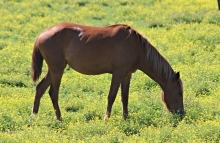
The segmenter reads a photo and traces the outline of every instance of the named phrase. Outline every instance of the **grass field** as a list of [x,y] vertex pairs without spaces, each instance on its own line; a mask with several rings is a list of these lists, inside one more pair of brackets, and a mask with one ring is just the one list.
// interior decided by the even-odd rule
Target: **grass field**
[[[180,0],[176,1],[168,0],[76,0],[41,0],[37,1],[21,0],[0,0],[0,143],[11,142],[104,142],[182,142],[196,143],[201,142],[220,142],[220,12],[218,9],[216,0]],[[129,103],[129,120],[125,121],[122,118],[120,96],[118,95],[114,104],[111,118],[105,123],[103,119],[107,102],[107,96],[110,84],[111,75],[107,74],[98,76],[93,76],[83,75],[67,68],[62,79],[59,98],[59,104],[61,109],[63,120],[62,122],[55,120],[55,114],[47,91],[41,100],[40,110],[38,115],[32,115],[31,112],[36,85],[32,82],[30,77],[31,59],[32,50],[35,39],[43,30],[51,26],[65,21],[88,25],[103,26],[119,23],[128,24],[146,37],[170,63],[175,71],[179,71],[184,85],[184,103],[186,111],[186,116],[182,121],[178,122],[178,117],[172,116],[164,107],[161,101],[161,90],[158,84],[153,81],[143,73],[138,71],[133,75],[131,83]],[[44,63],[42,78],[48,68]]]

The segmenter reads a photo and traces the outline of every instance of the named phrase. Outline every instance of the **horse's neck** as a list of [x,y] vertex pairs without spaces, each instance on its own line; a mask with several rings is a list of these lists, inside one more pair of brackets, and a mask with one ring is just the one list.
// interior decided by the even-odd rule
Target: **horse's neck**
[[[160,57],[160,59],[154,58],[156,59],[151,58],[147,58],[146,55],[147,54],[141,54],[140,62],[139,65],[139,69],[149,76],[152,79],[160,85],[162,89],[164,89],[169,81],[172,80],[174,73],[173,69],[171,67],[167,61],[161,56],[155,48],[156,51],[153,53],[149,53],[151,54],[155,54],[157,52],[159,55],[156,56]],[[160,62],[159,64],[155,62]],[[154,65],[157,64],[159,65]]]
[[140,66],[140,70],[143,72],[156,82],[160,85],[162,89],[164,89],[166,85],[167,81],[166,79],[161,77],[162,76],[157,75],[157,73],[151,69],[154,69],[152,68],[146,63],[147,64],[143,64]]

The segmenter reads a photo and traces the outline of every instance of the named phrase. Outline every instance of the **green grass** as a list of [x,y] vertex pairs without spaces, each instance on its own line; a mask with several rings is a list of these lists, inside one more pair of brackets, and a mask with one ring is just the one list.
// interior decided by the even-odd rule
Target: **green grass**
[[[217,1],[197,0],[184,1],[160,0],[95,0],[91,1],[87,0],[58,0],[54,1],[50,0],[31,1],[27,0],[2,0],[0,3],[0,70],[0,142],[133,142],[216,142],[220,142],[220,54],[220,13],[217,9]],[[137,71],[132,77],[129,102],[129,120],[125,121],[122,118],[122,112],[119,92],[114,104],[111,118],[105,123],[103,119],[107,102],[107,96],[110,84],[111,75],[107,74],[98,76],[89,76],[80,74],[67,68],[63,77],[59,97],[59,103],[63,118],[63,122],[56,121],[55,116],[50,99],[47,91],[41,101],[40,109],[38,115],[32,115],[31,112],[36,85],[31,80],[30,75],[31,57],[33,45],[36,37],[45,29],[51,26],[64,21],[97,26],[103,26],[111,24],[121,23],[128,24],[148,38],[148,39],[170,63],[175,71],[179,71],[184,85],[184,101],[186,112],[186,117],[180,122],[178,122],[178,117],[173,116],[166,110],[161,102],[161,90],[157,83],[152,80],[141,72]],[[48,68],[44,63],[42,78]]]

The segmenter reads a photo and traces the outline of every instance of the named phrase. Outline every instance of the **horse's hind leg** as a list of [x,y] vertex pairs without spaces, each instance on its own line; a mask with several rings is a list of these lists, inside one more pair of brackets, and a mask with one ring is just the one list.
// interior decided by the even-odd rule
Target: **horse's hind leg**
[[131,74],[127,75],[126,74],[123,78],[122,82],[121,83],[121,97],[123,112],[123,116],[124,120],[126,120],[128,116],[128,102],[129,88],[130,84]]
[[58,103],[58,99],[59,89],[61,81],[61,80],[65,66],[64,67],[53,71],[51,69],[51,84],[49,92],[50,97],[52,101],[53,105],[56,115],[57,119],[60,120],[61,120],[61,114],[60,109]]
[[49,87],[49,86],[51,82],[49,69],[47,73],[45,76],[37,86],[36,88],[36,92],[35,96],[34,101],[32,112],[35,114],[37,114],[39,109],[40,100],[43,95],[48,87]]

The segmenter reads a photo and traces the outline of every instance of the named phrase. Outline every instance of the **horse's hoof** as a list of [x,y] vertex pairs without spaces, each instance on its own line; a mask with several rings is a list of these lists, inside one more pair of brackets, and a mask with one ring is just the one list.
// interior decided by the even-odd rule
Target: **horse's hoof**
[[125,121],[128,120],[128,114],[123,114],[123,118]]
[[58,118],[55,119],[62,122],[64,120],[60,117]]
[[109,118],[109,116],[107,115],[105,115],[104,119],[105,123]]
[[34,115],[37,115],[38,113],[39,112],[32,111],[33,116]]

